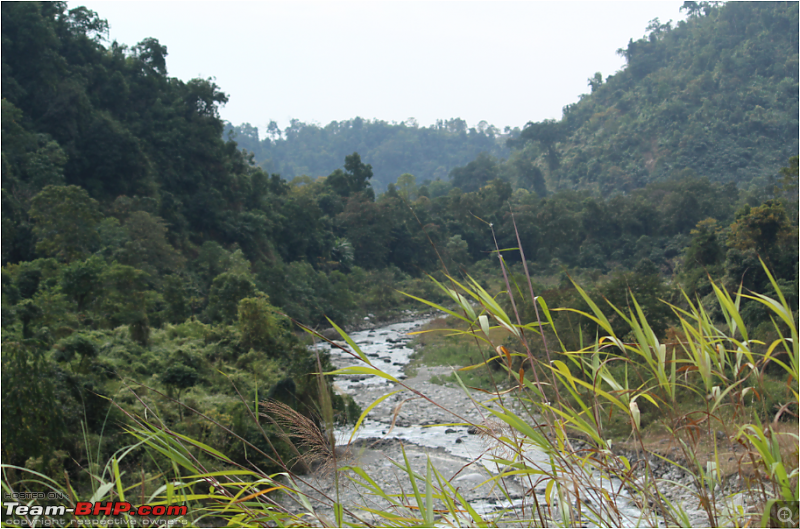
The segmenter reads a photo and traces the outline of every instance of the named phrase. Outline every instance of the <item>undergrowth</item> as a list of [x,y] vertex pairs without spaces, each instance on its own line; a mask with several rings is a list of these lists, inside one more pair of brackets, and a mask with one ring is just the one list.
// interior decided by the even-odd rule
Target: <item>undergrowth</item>
[[[520,503],[489,514],[478,514],[449,480],[428,461],[424,475],[413,470],[406,457],[394,464],[407,476],[411,489],[384,490],[363,469],[348,464],[346,447],[335,446],[332,398],[323,377],[344,374],[376,375],[394,383],[397,391],[432,402],[430,398],[378,369],[342,329],[333,324],[347,345],[332,342],[306,327],[309,333],[349,352],[361,364],[318,374],[320,417],[303,422],[274,402],[239,402],[247,417],[267,442],[255,444],[215,419],[187,406],[184,412],[215,426],[232,443],[282,469],[271,474],[238,462],[219,449],[174,431],[133,391],[142,411],[137,415],[120,407],[135,443],[119,449],[108,463],[87,469],[94,486],[90,501],[115,500],[189,506],[185,521],[192,525],[268,526],[491,526],[515,523],[531,526],[694,526],[754,526],[770,500],[798,500],[797,432],[781,423],[798,409],[798,337],[796,316],[765,266],[777,296],[771,298],[757,293],[729,292],[712,283],[719,314],[713,319],[702,305],[686,297],[684,307],[670,306],[679,322],[680,333],[662,342],[634,297],[630,307],[601,307],[575,284],[589,310],[551,308],[534,290],[526,269],[526,295],[533,304],[535,319],[523,322],[512,297],[509,312],[476,281],[448,277],[449,284],[432,281],[452,302],[451,307],[410,296],[461,323],[441,329],[445,345],[451,336],[468,337],[474,350],[474,364],[461,369],[449,380],[471,394],[466,377],[493,364],[507,384],[494,388],[491,403],[475,402],[486,419],[478,424],[456,415],[450,423],[474,428],[501,450],[492,452],[501,472],[489,479],[503,492],[509,479],[522,479],[531,493]],[[3,492],[48,491],[60,493],[72,507],[79,499],[65,477],[3,465]],[[566,310],[592,322],[598,333],[577,350],[565,347],[553,324],[553,315]],[[744,300],[757,301],[772,317],[774,339],[768,342],[752,339],[738,309]],[[301,472],[324,466],[335,481],[323,504],[313,504],[297,484],[306,479]],[[342,502],[339,493],[344,479],[385,506],[378,510]],[[687,488],[703,513],[703,521],[691,517],[682,502],[671,500],[665,489],[677,486]],[[122,462],[144,454],[155,462],[161,472],[139,476]],[[283,427],[291,457],[271,446],[266,428]],[[673,482],[655,471],[656,462],[689,474],[691,484]],[[609,322],[608,313],[626,321],[626,340],[619,336]],[[652,436],[665,441],[673,450],[663,453],[651,449]],[[619,451],[610,440],[627,433],[626,451]],[[42,514],[27,516],[28,524],[51,522],[53,518]],[[737,491],[724,488],[734,472],[742,478]],[[354,429],[358,427],[382,397],[362,412]],[[455,352],[445,347],[437,353],[444,362]],[[500,259],[507,294],[512,290]],[[42,500],[29,500],[30,506],[47,504]],[[122,519],[132,526],[134,519],[123,514]],[[636,506],[624,510],[621,502]]]

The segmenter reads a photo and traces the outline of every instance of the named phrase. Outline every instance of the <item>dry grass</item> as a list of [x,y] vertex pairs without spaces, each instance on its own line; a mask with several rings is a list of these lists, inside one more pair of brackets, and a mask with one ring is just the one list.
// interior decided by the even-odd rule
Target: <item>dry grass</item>
[[289,467],[299,463],[305,466],[307,470],[316,470],[321,473],[326,474],[332,472],[337,464],[350,459],[350,453],[349,446],[343,447],[332,445],[327,434],[321,430],[316,421],[296,411],[286,404],[274,400],[260,402],[263,412],[259,414],[277,426],[282,437],[294,448],[297,455],[293,461],[289,462]]

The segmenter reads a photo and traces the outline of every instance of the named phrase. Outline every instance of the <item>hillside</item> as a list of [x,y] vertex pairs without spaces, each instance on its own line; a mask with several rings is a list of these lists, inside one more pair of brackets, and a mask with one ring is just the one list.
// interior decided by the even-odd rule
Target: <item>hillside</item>
[[610,76],[597,72],[587,80],[591,92],[565,107],[562,119],[527,124],[521,135],[517,130],[501,141],[498,131],[484,123],[469,131],[462,120],[443,121],[429,128],[357,119],[320,126],[295,121],[282,132],[273,122],[264,132],[248,124],[228,128],[241,147],[254,154],[259,166],[288,178],[305,174],[314,177],[331,173],[346,155],[356,151],[373,166],[375,190],[383,191],[404,172],[416,176],[417,182],[432,181],[452,182],[457,170],[484,152],[500,159],[509,158],[509,151],[498,146],[508,139],[514,155],[495,172],[489,171],[479,184],[499,176],[515,186],[543,193],[543,185],[532,183],[543,177],[548,190],[584,189],[603,194],[630,191],[650,183],[675,177],[698,176],[722,183],[733,182],[746,188],[766,185],[798,150],[798,6],[796,2],[731,2],[726,4],[686,2],[687,19],[674,24],[652,20],[645,36],[616,51],[626,59],[626,66]]
[[[659,338],[679,325],[664,300],[687,309],[687,298],[709,304],[709,318],[719,318],[710,277],[729,290],[740,288],[776,295],[759,261],[764,260],[793,308],[797,306],[798,282],[796,135],[735,135],[764,146],[752,155],[752,179],[736,181],[683,166],[657,173],[665,162],[654,162],[653,181],[615,179],[570,179],[577,153],[599,149],[598,168],[615,161],[612,139],[632,142],[623,160],[636,161],[638,132],[622,126],[661,127],[628,111],[611,137],[586,132],[610,116],[571,121],[600,107],[603,96],[618,103],[641,88],[637,81],[616,101],[612,88],[636,71],[638,50],[626,70],[600,86],[560,121],[529,125],[505,162],[483,146],[497,146],[496,130],[468,131],[459,119],[426,128],[355,120],[322,128],[295,123],[295,130],[251,145],[287,148],[295,142],[320,154],[303,165],[335,164],[324,172],[290,179],[258,164],[240,148],[259,135],[242,126],[236,139],[228,140],[217,108],[229,98],[210,78],[185,81],[167,76],[167,46],[150,37],[132,46],[106,40],[108,25],[97,13],[60,2],[2,2],[2,461],[65,479],[82,492],[93,488],[88,470],[130,442],[125,413],[140,413],[146,403],[171,430],[214,446],[227,446],[232,463],[258,465],[270,472],[284,469],[271,457],[294,458],[277,426],[251,421],[248,405],[269,397],[311,418],[332,386],[312,375],[332,368],[325,353],[318,359],[298,336],[297,322],[316,328],[370,322],[419,307],[418,297],[438,303],[460,302],[429,280],[472,277],[505,304],[497,257],[501,248],[511,281],[525,286],[520,242],[536,288],[551,306],[589,310],[570,279],[580,280],[595,299],[606,298],[622,308],[635,296]],[[599,331],[593,324],[555,310],[550,331],[574,348]],[[759,344],[775,339],[772,319],[754,298],[741,301],[741,318]],[[693,28],[708,28],[728,6],[699,15],[651,42],[656,47]],[[422,173],[396,175],[378,184],[378,164],[393,152]],[[331,421],[353,421],[359,411],[352,398],[335,394],[329,410]],[[133,454],[128,475],[162,475],[157,465]],[[797,4],[733,7],[760,13],[796,13]],[[769,88],[772,77],[758,77],[776,106],[785,96]],[[186,412],[179,401],[203,410],[215,425]],[[609,322],[622,338],[631,331],[616,315]],[[422,156],[406,145],[441,150],[435,158]],[[530,322],[533,306],[520,297],[516,305]],[[783,126],[797,121],[796,93],[792,115],[780,114]],[[781,180],[758,186],[759,178],[778,173]],[[264,452],[256,457],[233,433]],[[714,129],[721,114],[706,116]],[[763,417],[774,413],[770,400]]]
[[674,26],[654,20],[647,28],[647,37],[630,41],[626,48],[617,51],[626,58],[627,66],[618,73],[605,77],[599,72],[588,80],[592,93],[565,107],[562,120],[527,124],[519,141],[513,143],[521,152],[517,155],[534,161],[545,173],[549,189],[577,188],[609,193],[630,190],[677,175],[696,175],[720,182],[734,182],[741,186],[764,185],[798,150],[798,4],[794,2],[730,2],[719,6],[686,1],[684,8],[690,17]]
[[431,127],[420,127],[411,119],[409,123],[391,124],[383,121],[356,119],[331,123],[323,127],[293,120],[291,125],[281,131],[273,121],[268,127],[266,137],[261,138],[259,129],[249,124],[234,127],[228,124],[226,130],[240,147],[253,154],[258,165],[271,173],[278,173],[287,179],[304,175],[315,177],[329,174],[339,167],[345,156],[357,152],[372,165],[374,176],[372,182],[375,189],[382,192],[403,173],[413,174],[419,182],[445,179],[453,168],[464,165],[483,152],[499,157],[506,157],[509,151],[505,146],[505,138],[516,135],[519,131],[508,131],[503,135],[494,127],[482,122],[470,129],[466,122],[460,119],[441,120]]

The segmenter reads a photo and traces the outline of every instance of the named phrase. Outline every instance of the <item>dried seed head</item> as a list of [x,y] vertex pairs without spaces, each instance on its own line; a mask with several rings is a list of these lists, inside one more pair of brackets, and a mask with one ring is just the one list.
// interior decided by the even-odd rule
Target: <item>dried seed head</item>
[[291,462],[293,464],[299,461],[303,463],[310,469],[316,468],[320,473],[327,473],[333,470],[335,461],[343,462],[350,459],[350,446],[337,447],[333,436],[328,436],[318,425],[314,420],[298,412],[286,404],[276,401],[265,401],[260,403],[263,411],[260,415],[266,418],[279,427],[284,440],[295,445],[300,455]]

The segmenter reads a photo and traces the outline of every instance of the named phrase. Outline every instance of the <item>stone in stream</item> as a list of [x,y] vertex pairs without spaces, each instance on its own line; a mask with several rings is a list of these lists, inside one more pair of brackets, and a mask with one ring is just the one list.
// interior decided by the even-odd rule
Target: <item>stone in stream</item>
[[330,327],[319,332],[320,335],[330,340],[336,340],[342,338],[338,331],[334,327]]
[[452,480],[455,482],[466,481],[471,481],[480,482],[484,481],[485,477],[484,475],[477,473],[470,473],[468,474],[461,475]]

